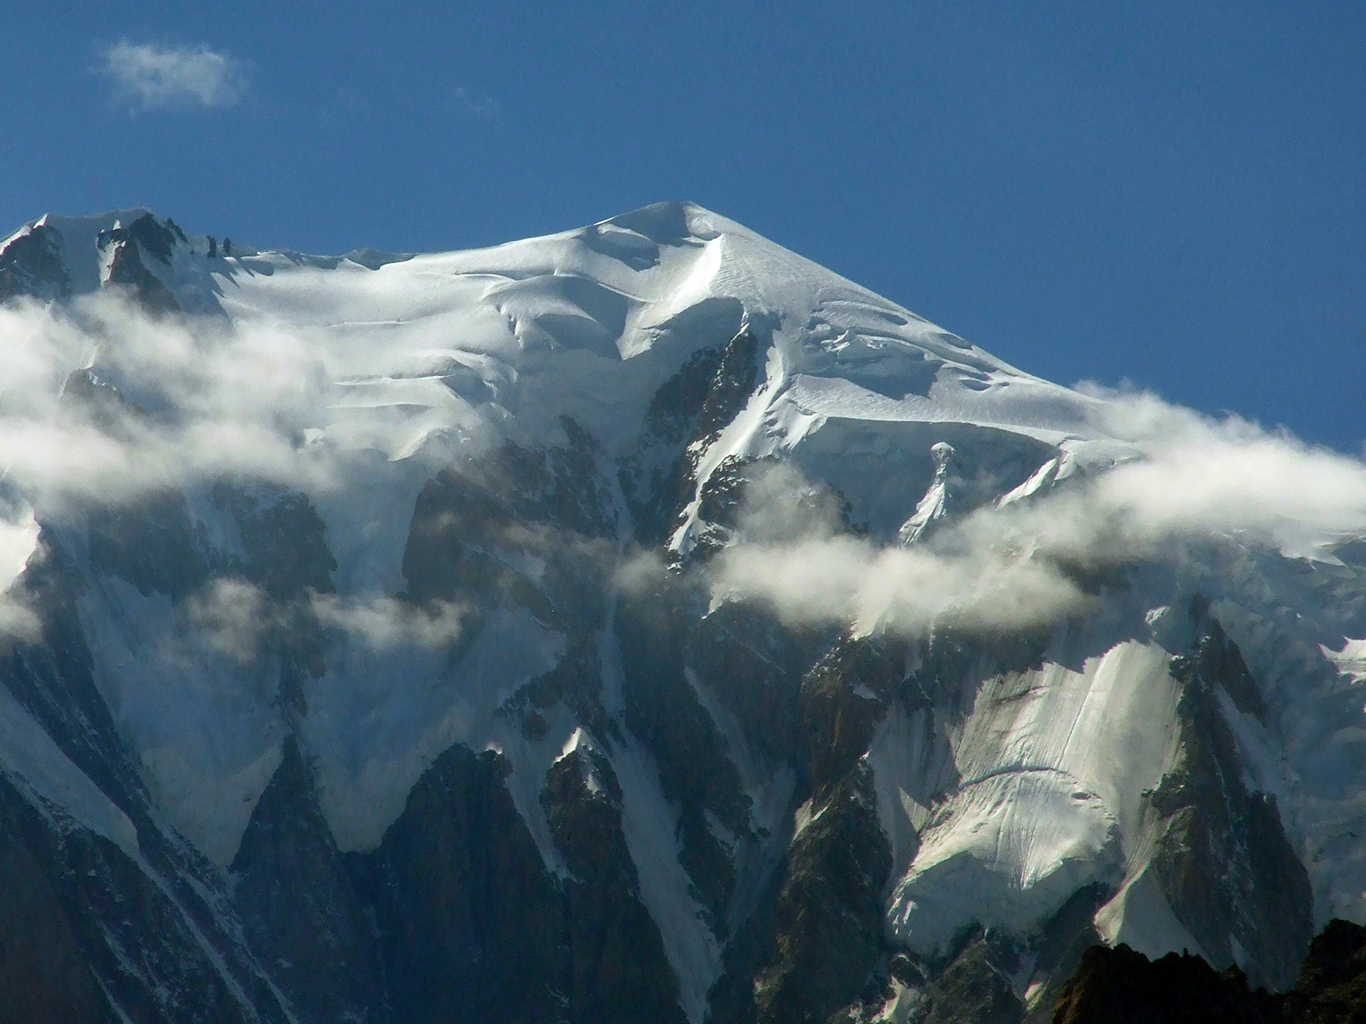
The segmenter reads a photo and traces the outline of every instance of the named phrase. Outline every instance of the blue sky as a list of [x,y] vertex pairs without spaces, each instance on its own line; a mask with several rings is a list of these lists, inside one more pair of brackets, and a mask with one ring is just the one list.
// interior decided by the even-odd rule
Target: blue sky
[[1131,383],[1212,413],[1227,409],[1339,449],[1361,451],[1366,417],[1366,3],[969,3],[965,2],[562,4],[188,2],[103,4],[18,0],[8,5],[0,45],[0,232],[46,211],[81,213],[144,203],[195,231],[314,252],[457,249],[569,228],[660,199],[694,199],[962,334],[1022,368],[1060,382]]

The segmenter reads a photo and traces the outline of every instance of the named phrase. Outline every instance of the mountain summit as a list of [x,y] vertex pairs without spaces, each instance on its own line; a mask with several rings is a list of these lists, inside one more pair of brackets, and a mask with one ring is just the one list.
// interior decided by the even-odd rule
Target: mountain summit
[[0,992],[23,992],[21,1019],[84,1021],[1044,1021],[1088,946],[1125,944],[1151,957],[1186,950],[1274,989],[1293,983],[1317,924],[1366,917],[1366,732],[1359,686],[1366,677],[1366,466],[1237,421],[1215,422],[1149,397],[1047,383],[726,219],[691,204],[659,204],[577,230],[464,253],[307,256],[192,235],[148,210],[32,221],[0,244],[0,441],[8,461],[0,493],[0,860],[12,892],[0,902]]

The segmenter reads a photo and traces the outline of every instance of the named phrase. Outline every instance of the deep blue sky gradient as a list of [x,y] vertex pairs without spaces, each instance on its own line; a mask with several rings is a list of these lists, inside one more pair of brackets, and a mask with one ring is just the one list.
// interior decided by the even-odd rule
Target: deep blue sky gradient
[[[1360,0],[1087,3],[841,2],[635,4],[222,2],[16,3],[6,5],[0,51],[0,234],[43,212],[83,213],[145,203],[193,231],[308,251],[457,249],[569,228],[661,199],[694,199],[938,322],[1024,369],[1058,381],[1130,382],[1209,412],[1228,410],[1358,453],[1366,431],[1366,10]],[[119,41],[204,45],[240,60],[250,75],[246,96],[230,109],[132,110],[99,71],[101,49]]]

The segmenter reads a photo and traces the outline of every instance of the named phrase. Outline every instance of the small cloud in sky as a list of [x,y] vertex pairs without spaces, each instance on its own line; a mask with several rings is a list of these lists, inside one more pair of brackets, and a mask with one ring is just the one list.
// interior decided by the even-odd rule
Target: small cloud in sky
[[124,40],[102,50],[101,71],[114,83],[117,99],[141,110],[232,107],[241,100],[246,90],[246,70],[242,63],[225,53],[215,51],[202,44],[191,46],[168,46]]
[[487,94],[477,94],[461,85],[454,90],[454,101],[458,109],[467,114],[479,117],[493,117],[499,113],[499,106],[496,100]]

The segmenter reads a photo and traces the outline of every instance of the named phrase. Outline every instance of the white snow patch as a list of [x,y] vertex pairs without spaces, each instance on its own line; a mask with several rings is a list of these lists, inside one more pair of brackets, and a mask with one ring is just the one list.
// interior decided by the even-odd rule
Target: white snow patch
[[309,712],[300,729],[315,759],[323,810],[341,850],[370,850],[377,846],[389,825],[402,813],[409,791],[434,760],[455,742],[483,750],[491,740],[506,751],[517,748],[509,733],[496,722],[494,712],[519,686],[554,667],[562,652],[563,639],[524,610],[499,609],[490,614],[467,652],[453,669],[447,665],[449,652],[408,646],[383,651],[347,645],[330,654],[326,673],[307,687]]
[[131,820],[62,752],[34,718],[23,708],[6,687],[0,685],[0,764],[6,774],[49,806],[69,816],[78,824],[108,839],[132,859],[138,856],[137,832]]
[[39,526],[31,508],[25,503],[13,519],[0,519],[0,594],[9,589],[24,569],[38,548]]
[[1180,951],[1202,956],[1206,955],[1200,945],[1176,917],[1163,893],[1148,871],[1144,871],[1125,882],[1117,895],[1096,913],[1095,922],[1099,935],[1107,945],[1113,946],[1123,943],[1153,960],[1170,952]]
[[[894,936],[912,948],[930,953],[942,947],[965,925],[975,922],[1027,935],[1082,886],[1094,881],[1120,881],[1128,849],[1140,838],[1143,789],[1156,785],[1171,763],[1176,747],[1176,686],[1167,669],[1168,655],[1159,647],[1129,641],[1085,662],[1080,673],[1051,662],[1041,669],[984,683],[954,751],[960,786],[939,808],[920,836],[920,847],[889,898],[889,922]],[[903,802],[893,781],[898,764],[886,754],[898,724],[894,720],[884,733],[874,769],[879,783],[879,813],[890,838],[907,848],[917,804]]]
[[1355,639],[1347,638],[1341,650],[1334,650],[1320,644],[1320,649],[1325,657],[1337,668],[1339,674],[1355,684],[1366,682],[1366,639]]
[[94,678],[122,737],[142,767],[144,777],[161,810],[174,827],[215,863],[226,866],[236,851],[256,803],[279,761],[279,743],[286,729],[274,704],[277,666],[247,666],[187,633],[188,624],[163,594],[142,595],[123,579],[97,576],[77,604],[88,644],[101,655],[94,662]]
[[892,878],[903,878],[919,848],[919,832],[930,821],[932,808],[957,779],[949,739],[930,710],[923,707],[909,713],[898,700],[878,726],[864,758],[872,770],[879,822],[890,844],[893,858]]
[[654,758],[633,739],[613,750],[611,762],[622,791],[624,829],[627,846],[637,870],[642,902],[659,928],[667,958],[678,982],[681,1006],[692,1024],[701,1024],[707,1012],[707,993],[721,972],[721,949],[705,920],[703,908],[691,894],[692,883],[679,859],[681,852],[677,838],[677,810],[665,800]]

